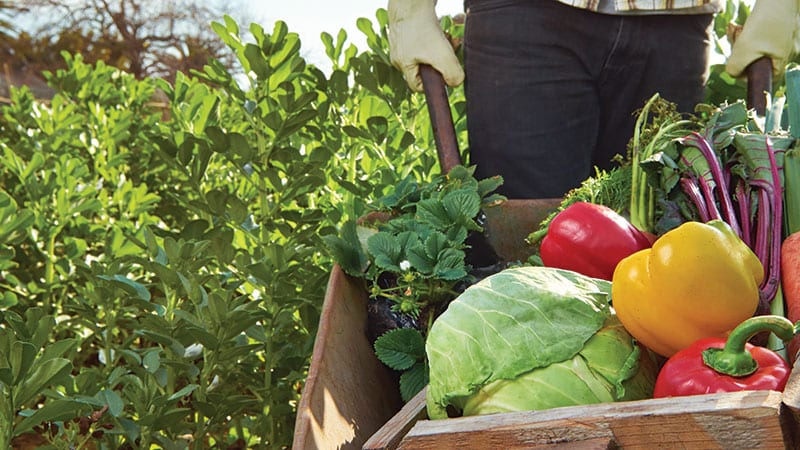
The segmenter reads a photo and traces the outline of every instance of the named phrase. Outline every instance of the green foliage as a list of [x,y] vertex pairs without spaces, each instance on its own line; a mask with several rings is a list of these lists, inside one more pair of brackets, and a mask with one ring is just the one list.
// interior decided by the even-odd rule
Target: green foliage
[[[381,198],[405,179],[427,182],[439,171],[424,99],[408,90],[401,76],[389,63],[385,10],[377,11],[377,27],[364,18],[358,24],[370,47],[365,53],[348,44],[345,32],[322,38],[334,67],[329,75],[304,61],[299,37],[278,21],[270,33],[252,23],[247,39],[230,17],[212,26],[247,71],[243,80],[214,61],[192,76],[178,75],[173,82],[141,80],[102,63],[87,65],[80,56],[64,55],[67,68],[47,75],[57,93],[50,103],[37,102],[26,88],[12,91],[12,103],[0,109],[0,329],[0,407],[0,446],[21,434],[47,426],[52,449],[94,441],[101,448],[287,448],[292,440],[296,405],[305,379],[331,262],[322,239],[338,233],[338,225],[374,209],[369,199]],[[475,210],[475,200],[453,194],[430,208],[432,217],[451,216],[467,227],[471,223],[457,213],[462,206]],[[464,121],[456,109],[456,123],[463,139]],[[434,237],[426,248],[441,246]],[[464,98],[459,88],[452,98]]]
[[[465,261],[466,240],[470,233],[484,231],[475,220],[482,206],[503,199],[499,195],[491,193],[503,182],[500,177],[478,180],[473,177],[474,167],[455,166],[449,173],[440,175],[427,183],[419,183],[410,176],[398,183],[395,187],[377,202],[387,219],[372,227],[356,225],[354,219],[344,223],[341,235],[328,235],[324,239],[333,257],[348,274],[368,279],[372,297],[384,297],[393,301],[393,310],[417,317],[426,307],[450,300],[456,295],[455,288],[458,283],[470,280],[469,267]],[[380,279],[389,273],[393,280],[389,286],[383,286]]]
[[377,338],[374,344],[375,353],[379,360],[393,370],[401,371],[400,382],[401,397],[407,402],[424,388],[428,381],[427,365],[425,355],[425,345],[423,336],[418,330],[407,328],[399,328],[389,331]]

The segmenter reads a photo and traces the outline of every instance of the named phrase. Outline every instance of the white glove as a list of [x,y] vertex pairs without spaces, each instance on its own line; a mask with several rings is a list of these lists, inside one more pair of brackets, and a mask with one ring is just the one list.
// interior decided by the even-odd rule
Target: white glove
[[726,63],[726,71],[736,77],[740,76],[748,65],[763,56],[769,56],[772,61],[773,72],[777,75],[783,71],[788,59],[797,49],[797,41],[800,34],[800,0],[757,0],[755,5],[741,32],[733,43],[732,52]]
[[388,0],[390,57],[393,65],[401,71],[410,88],[418,92],[423,90],[422,82],[419,72],[419,63],[427,63],[440,72],[448,85],[455,86],[463,82],[464,73],[452,46],[442,30],[435,11],[436,0]]

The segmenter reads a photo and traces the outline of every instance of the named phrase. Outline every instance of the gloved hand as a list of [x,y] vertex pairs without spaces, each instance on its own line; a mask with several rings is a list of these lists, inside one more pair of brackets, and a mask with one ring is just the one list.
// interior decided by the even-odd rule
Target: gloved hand
[[740,76],[748,65],[762,56],[769,56],[772,60],[773,73],[780,74],[784,69],[788,59],[792,53],[797,51],[797,40],[800,33],[800,0],[757,0],[755,5],[741,32],[734,42],[731,55],[726,62],[726,71],[735,76]]
[[418,92],[423,90],[422,82],[419,72],[419,63],[427,63],[439,71],[448,85],[455,86],[463,81],[464,73],[452,46],[442,30],[435,12],[436,0],[388,0],[390,58],[392,62],[403,74],[406,81],[411,89]]

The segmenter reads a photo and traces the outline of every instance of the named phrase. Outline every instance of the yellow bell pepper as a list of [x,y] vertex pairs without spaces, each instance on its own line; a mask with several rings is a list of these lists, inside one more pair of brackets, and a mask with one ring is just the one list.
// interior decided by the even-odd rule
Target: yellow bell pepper
[[756,255],[733,231],[728,224],[720,220],[714,220],[707,223],[687,222],[661,236],[650,249],[641,250],[623,259],[615,269],[612,280],[612,303],[619,319],[632,336],[658,354],[668,357],[704,337],[724,337],[741,322],[754,314],[759,302],[759,285],[764,277],[764,269]]

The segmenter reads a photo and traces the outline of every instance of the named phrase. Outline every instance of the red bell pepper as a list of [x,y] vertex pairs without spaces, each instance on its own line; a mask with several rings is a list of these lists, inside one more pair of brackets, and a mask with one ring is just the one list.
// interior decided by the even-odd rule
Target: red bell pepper
[[634,227],[629,221],[612,209],[606,206],[585,202],[576,202],[557,214],[551,222],[540,246],[540,256],[545,266],[571,270],[591,277],[611,280],[616,265],[624,258],[640,250],[650,248],[655,238],[652,234],[643,232]]
[[654,389],[654,398],[749,390],[770,390],[783,391],[791,371],[789,364],[777,353],[766,348],[746,343],[756,334],[766,331],[771,331],[784,341],[790,341],[798,329],[786,318],[779,316],[756,316],[746,320],[736,327],[727,338],[707,338],[701,339],[670,357],[659,372]]

